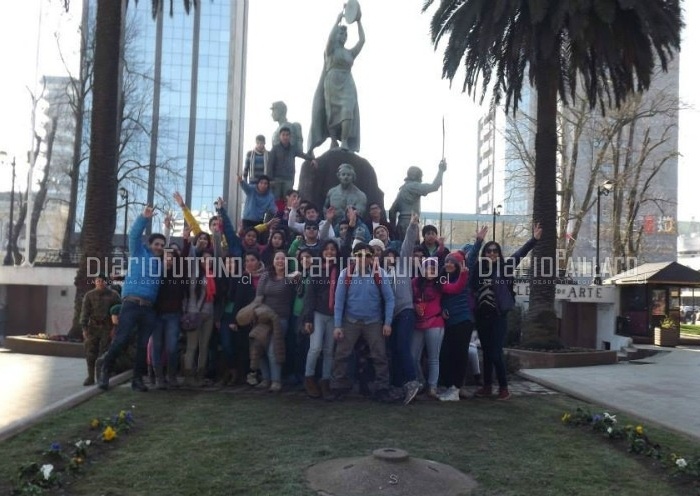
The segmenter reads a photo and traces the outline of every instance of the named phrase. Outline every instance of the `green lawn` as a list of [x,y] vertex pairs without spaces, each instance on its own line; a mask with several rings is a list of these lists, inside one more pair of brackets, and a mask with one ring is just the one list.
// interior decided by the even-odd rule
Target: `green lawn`
[[700,325],[682,324],[681,325],[681,333],[697,335],[700,335]]
[[[45,422],[0,445],[0,494],[5,494],[20,463],[33,460],[55,440],[64,442],[87,436],[89,419],[133,408],[136,426],[90,461],[85,474],[60,494],[83,495],[312,495],[304,483],[304,469],[314,463],[336,457],[365,456],[378,447],[397,447],[408,450],[411,455],[447,463],[475,477],[479,484],[476,495],[659,495],[689,494],[689,488],[670,481],[668,474],[586,429],[562,426],[561,414],[584,404],[562,395],[515,397],[509,402],[471,400],[452,403],[420,401],[410,406],[376,404],[354,397],[337,404],[312,401],[299,394],[270,395],[266,393],[156,392],[137,394],[120,387]],[[697,452],[699,447],[683,437],[645,425],[650,437],[683,453]]]

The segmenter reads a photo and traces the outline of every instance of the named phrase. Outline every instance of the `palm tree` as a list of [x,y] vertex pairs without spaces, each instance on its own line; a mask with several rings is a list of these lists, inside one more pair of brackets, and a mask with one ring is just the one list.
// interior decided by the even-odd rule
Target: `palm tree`
[[[118,142],[120,59],[122,32],[122,0],[97,1],[93,82],[93,97],[90,139],[90,152],[84,216],[81,237],[82,254],[75,280],[76,298],[74,324],[70,334],[76,337],[80,335],[78,321],[82,297],[88,288],[87,267],[88,259],[93,258],[101,261],[100,270],[107,271],[104,262],[111,256],[113,235],[116,225]],[[154,18],[163,7],[164,0],[152,0],[152,12]],[[192,4],[196,5],[196,0],[183,0],[185,9],[188,14]],[[170,0],[170,16],[173,12],[173,1]],[[64,0],[64,5],[68,10],[70,0]]]
[[[481,102],[491,89],[493,106],[504,102],[505,111],[517,111],[525,77],[535,89],[537,100],[537,122],[533,221],[541,224],[545,232],[533,252],[533,269],[551,266],[556,259],[556,230],[557,190],[556,186],[557,140],[556,118],[559,101],[564,105],[575,100],[577,85],[582,85],[592,108],[599,106],[604,113],[606,106],[618,106],[628,95],[647,90],[657,64],[666,72],[668,63],[680,48],[680,34],[683,24],[679,0],[441,0],[431,20],[431,37],[435,47],[446,37],[442,76],[452,81],[463,63],[466,74],[463,87],[471,96],[480,91]],[[545,271],[535,271],[531,280],[529,313],[524,338],[526,342],[543,346],[559,346],[553,310],[555,282]],[[436,0],[425,0],[423,11],[427,10]]]

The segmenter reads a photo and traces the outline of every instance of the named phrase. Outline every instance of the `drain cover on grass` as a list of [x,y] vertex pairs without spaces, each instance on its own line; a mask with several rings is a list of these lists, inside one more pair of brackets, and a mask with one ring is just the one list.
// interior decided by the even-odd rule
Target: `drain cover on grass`
[[374,451],[371,456],[363,457],[334,459],[311,466],[307,471],[307,479],[311,488],[325,496],[367,496],[371,495],[432,496],[453,496],[470,494],[477,484],[474,479],[448,465],[428,460],[410,457],[406,451],[392,448],[383,448]]

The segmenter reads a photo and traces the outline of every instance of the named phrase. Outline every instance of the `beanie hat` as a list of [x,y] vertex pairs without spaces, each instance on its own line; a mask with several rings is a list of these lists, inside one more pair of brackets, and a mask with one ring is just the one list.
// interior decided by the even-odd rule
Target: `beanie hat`
[[445,261],[446,262],[450,261],[459,266],[465,261],[465,257],[464,253],[458,250],[456,250],[451,252],[446,256]]
[[381,251],[384,251],[385,247],[384,243],[380,240],[376,238],[370,240],[368,244],[372,247],[377,247],[381,248]]

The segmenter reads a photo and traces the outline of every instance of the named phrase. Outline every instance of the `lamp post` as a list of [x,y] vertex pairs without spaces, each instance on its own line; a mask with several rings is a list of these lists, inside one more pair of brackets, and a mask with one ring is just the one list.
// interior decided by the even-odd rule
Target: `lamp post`
[[605,182],[598,186],[597,193],[597,217],[596,250],[596,258],[594,282],[595,285],[601,285],[602,283],[600,268],[600,229],[601,207],[601,196],[607,196],[614,189],[614,183],[607,179]]
[[492,240],[495,241],[496,231],[496,217],[501,215],[502,205],[498,204],[493,210],[493,219]]
[[[12,169],[11,191],[10,196],[10,208],[8,232],[7,251],[3,261],[3,265],[8,266],[14,264],[14,257],[12,251],[12,245],[13,225],[14,221],[13,217],[14,211],[15,171],[16,165],[16,161],[14,156],[11,163]],[[3,152],[0,152],[1,155],[7,155]]]
[[128,192],[124,187],[120,187],[118,190],[119,195],[124,202],[124,216],[123,239],[123,250],[125,254],[127,251],[128,243],[127,239],[128,219],[128,201],[129,197]]

